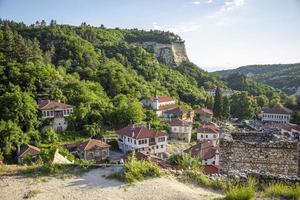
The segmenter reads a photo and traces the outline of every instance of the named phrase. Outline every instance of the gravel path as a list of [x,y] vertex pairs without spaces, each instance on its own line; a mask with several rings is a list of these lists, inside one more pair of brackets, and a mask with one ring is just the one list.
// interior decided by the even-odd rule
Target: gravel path
[[34,189],[38,194],[29,199],[51,200],[62,199],[87,199],[116,200],[120,199],[127,200],[148,200],[165,200],[170,199],[174,200],[197,199],[213,199],[221,197],[223,196],[213,191],[181,183],[172,178],[166,177],[150,179],[128,186],[116,180],[109,180],[104,177],[112,172],[108,169],[95,169],[78,177],[69,178],[64,180],[62,179],[46,177],[40,178],[31,178],[13,175],[0,175],[0,199],[5,200],[15,199],[13,200],[23,199],[25,194]]

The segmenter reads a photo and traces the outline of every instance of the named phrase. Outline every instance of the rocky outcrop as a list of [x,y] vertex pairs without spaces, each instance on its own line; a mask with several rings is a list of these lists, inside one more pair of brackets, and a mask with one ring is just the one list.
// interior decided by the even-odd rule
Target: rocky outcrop
[[165,44],[154,42],[141,42],[143,43],[138,43],[138,45],[144,48],[148,51],[154,53],[158,61],[166,64],[170,66],[176,66],[183,62],[184,61],[188,61],[188,59],[186,51],[184,42],[173,42],[169,44]]

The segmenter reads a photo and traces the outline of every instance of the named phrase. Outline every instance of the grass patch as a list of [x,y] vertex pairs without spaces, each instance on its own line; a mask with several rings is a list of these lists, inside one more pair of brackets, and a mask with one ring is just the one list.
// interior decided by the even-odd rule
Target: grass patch
[[115,173],[113,173],[106,177],[106,178],[111,179],[117,179],[124,182],[132,183],[136,181],[143,181],[145,178],[150,177],[158,177],[161,175],[160,168],[154,163],[144,160],[138,160],[135,156],[134,151],[128,158],[128,159],[125,163],[123,172]]
[[255,179],[251,178],[249,178],[248,182],[244,184],[238,183],[233,184],[229,184],[229,186],[226,191],[226,197],[223,199],[228,200],[250,200],[254,198],[256,189],[257,187],[257,182]]
[[264,190],[264,195],[268,197],[276,197],[281,198],[279,197],[285,198],[297,200],[300,200],[300,185],[295,185],[291,186],[281,183],[275,183],[273,184],[269,184]]
[[0,165],[0,172],[3,173],[16,173],[27,176],[36,178],[41,177],[47,176],[51,176],[64,179],[79,175],[92,169],[93,167],[90,165],[73,165],[53,164],[45,164],[41,165],[32,165],[28,166],[10,165]]
[[29,199],[34,197],[38,194],[42,192],[39,190],[31,190],[29,191],[25,194],[24,194],[23,198],[25,199]]

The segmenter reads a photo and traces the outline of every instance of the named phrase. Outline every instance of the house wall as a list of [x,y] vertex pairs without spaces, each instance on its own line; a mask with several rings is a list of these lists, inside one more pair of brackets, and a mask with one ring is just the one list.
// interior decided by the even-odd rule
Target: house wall
[[220,140],[220,168],[221,172],[227,172],[231,170],[252,170],[261,173],[267,173],[279,175],[296,176],[300,174],[299,170],[300,160],[300,148],[298,142],[280,141],[270,141],[270,136],[268,135],[265,136],[263,133],[247,133],[232,139],[224,139]]
[[88,151],[84,151],[84,158],[87,160],[93,160],[100,161],[104,160],[109,157],[109,148],[104,148],[106,149],[97,149]]
[[172,138],[182,140],[186,140],[184,141],[189,142],[191,141],[191,137],[192,127],[190,126],[171,126],[171,131],[170,138]]
[[219,133],[197,133],[197,140],[200,141],[204,141],[208,140],[212,141],[215,146],[218,143],[219,139]]
[[[165,136],[161,137],[157,137],[155,138],[155,142],[151,143],[149,143],[149,138],[142,139],[136,140],[130,137],[124,136],[120,137],[119,135],[119,139],[122,139],[122,141],[118,140],[118,145],[120,150],[121,150],[125,153],[133,149],[137,149],[141,151],[145,151],[150,153],[148,154],[154,154],[152,155],[160,154],[166,152],[167,146],[167,137]],[[139,140],[140,141],[143,140],[147,142],[144,144],[139,144]],[[164,138],[164,141],[159,141],[159,138]]]
[[262,121],[265,122],[269,122],[284,123],[288,123],[290,121],[291,115],[289,114],[279,114],[267,113],[263,113],[263,111],[260,115]]

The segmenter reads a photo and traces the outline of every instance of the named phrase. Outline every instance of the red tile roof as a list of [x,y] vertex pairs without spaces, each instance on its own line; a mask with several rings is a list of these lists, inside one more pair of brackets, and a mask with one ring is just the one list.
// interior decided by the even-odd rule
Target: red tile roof
[[213,116],[213,111],[211,109],[205,108],[197,108],[199,109],[195,109],[195,113],[200,113],[198,114],[202,115],[210,117]]
[[187,127],[191,126],[191,122],[189,122],[182,120],[178,118],[174,118],[168,123],[172,126],[182,126]]
[[18,157],[22,157],[20,158],[30,155],[36,155],[40,154],[41,150],[37,147],[27,144],[23,145],[22,145],[20,149],[20,152],[18,153]]
[[167,136],[167,134],[165,132],[149,129],[142,127],[138,127],[135,125],[129,125],[117,131],[118,134],[124,136],[130,137],[136,139],[152,138],[157,137]]
[[47,100],[40,100],[39,103],[39,107],[41,110],[45,110],[62,109],[73,108],[74,106],[60,102],[61,101]]
[[[155,98],[157,98],[159,103],[167,102],[174,101],[176,101],[172,98],[167,96],[159,96],[157,97]],[[155,100],[153,99],[156,97],[151,97],[151,100]]]
[[178,107],[178,105],[174,104],[171,105],[159,106],[159,110],[158,108],[159,111],[164,111],[171,110]]
[[80,151],[88,151],[96,149],[101,149],[110,148],[110,145],[109,145],[105,143],[100,140],[92,139],[90,139],[86,141],[81,143],[71,144],[64,146],[68,149],[70,149]]
[[216,156],[217,150],[218,152],[218,147],[213,145],[211,141],[206,141],[202,143],[199,143],[183,151],[186,153],[192,153],[190,154],[194,157],[198,157],[202,159],[203,160],[210,159]]
[[293,112],[293,111],[283,106],[279,106],[275,107],[264,107],[260,110],[263,111],[264,113],[277,114],[292,114]]
[[197,129],[197,132],[200,133],[219,133],[219,126],[216,124],[212,122],[208,122],[206,123],[205,123]]
[[219,172],[219,166],[215,165],[205,165],[204,164],[203,169],[204,174],[218,174]]

